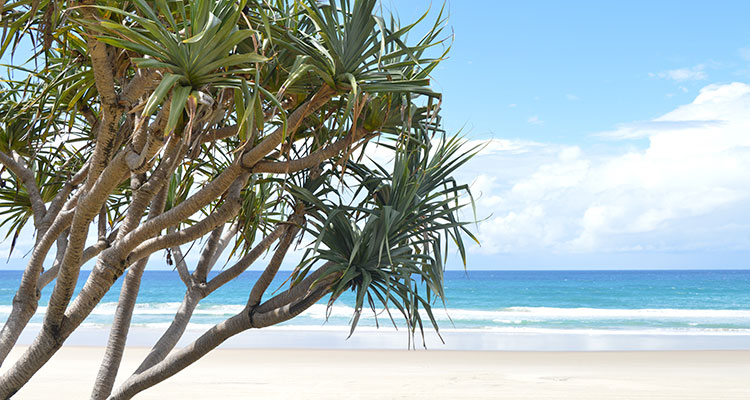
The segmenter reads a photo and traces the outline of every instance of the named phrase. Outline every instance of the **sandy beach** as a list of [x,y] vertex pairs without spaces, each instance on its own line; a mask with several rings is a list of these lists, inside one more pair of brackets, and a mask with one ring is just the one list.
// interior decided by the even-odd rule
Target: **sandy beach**
[[[413,351],[367,350],[219,349],[165,382],[138,395],[137,399],[390,399],[674,399],[750,399],[750,351],[588,352]],[[103,352],[102,347],[64,347],[13,399],[48,399],[51,395],[63,399],[87,399]],[[119,381],[124,379],[146,353],[146,348],[127,348]],[[21,354],[22,348],[16,348],[3,369]]]

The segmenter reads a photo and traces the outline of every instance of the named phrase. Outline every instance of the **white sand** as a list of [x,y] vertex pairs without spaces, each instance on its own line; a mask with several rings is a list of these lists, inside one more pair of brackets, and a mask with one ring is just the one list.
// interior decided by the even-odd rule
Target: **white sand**
[[[163,383],[138,395],[137,399],[464,399],[750,399],[750,351],[600,352],[501,352],[350,350],[287,350],[219,349]],[[87,399],[104,349],[92,347],[64,347],[13,399]],[[146,353],[146,348],[128,348],[118,382],[133,370]],[[15,349],[2,369],[19,356],[22,349]]]

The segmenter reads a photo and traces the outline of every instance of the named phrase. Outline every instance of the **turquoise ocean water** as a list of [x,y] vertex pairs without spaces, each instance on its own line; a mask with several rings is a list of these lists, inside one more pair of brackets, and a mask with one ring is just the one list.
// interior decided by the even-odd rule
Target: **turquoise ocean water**
[[[446,308],[441,303],[435,304],[435,314],[442,329],[512,332],[563,332],[610,331],[615,332],[700,334],[723,335],[750,334],[750,271],[448,271],[445,276]],[[133,327],[164,328],[170,322],[184,294],[184,287],[174,271],[146,271],[133,320]],[[253,281],[259,276],[259,272],[248,272],[205,299],[198,308],[192,320],[192,328],[208,327],[229,317],[242,309]],[[316,329],[322,327],[343,327],[348,325],[352,312],[353,295],[347,294],[334,305],[327,320],[325,303],[317,304],[300,316],[286,323],[287,328]],[[6,319],[21,275],[21,271],[0,271],[0,323]],[[85,322],[88,327],[105,327],[110,324],[119,292],[119,282]],[[43,293],[41,307],[31,324],[40,324],[51,289],[51,284]],[[362,327],[375,326],[375,318],[367,312],[360,322]],[[270,290],[274,290],[288,276],[284,272]],[[384,313],[378,316],[381,325],[390,322]],[[89,273],[83,271],[79,287]]]

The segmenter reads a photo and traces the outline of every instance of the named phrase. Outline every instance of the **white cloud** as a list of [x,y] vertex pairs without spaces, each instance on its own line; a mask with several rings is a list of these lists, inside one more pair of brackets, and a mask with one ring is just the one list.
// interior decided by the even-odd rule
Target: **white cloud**
[[566,99],[570,101],[575,101],[580,100],[580,97],[573,94],[566,94]]
[[701,64],[688,68],[682,68],[654,73],[649,73],[649,76],[663,79],[667,79],[679,82],[702,80],[706,79],[708,76],[705,70],[705,64]]
[[679,120],[681,121],[653,119],[655,120],[627,123],[618,125],[615,130],[602,132],[593,135],[593,136],[614,139],[633,139],[646,138],[663,131],[668,130],[679,130],[707,128],[711,126],[720,126],[723,122],[719,120]]
[[535,115],[530,117],[527,120],[528,123],[532,125],[540,125],[544,123],[544,121],[539,118],[540,117]]
[[492,140],[484,153],[474,159],[462,173],[462,179],[472,181],[480,217],[479,232],[482,247],[473,250],[485,254],[507,254],[537,252],[564,254],[634,251],[750,250],[750,134],[750,84],[735,83],[726,85],[711,85],[702,89],[694,101],[651,121],[623,125],[604,136],[622,138],[648,138],[648,148],[640,149],[629,146],[625,150],[599,147],[594,151],[563,145]]

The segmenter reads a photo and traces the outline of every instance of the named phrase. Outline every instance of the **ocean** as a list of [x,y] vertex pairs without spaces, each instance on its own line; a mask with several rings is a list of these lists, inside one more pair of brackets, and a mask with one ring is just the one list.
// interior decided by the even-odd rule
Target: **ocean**
[[[470,271],[445,272],[445,307],[440,301],[433,306],[441,331],[484,334],[496,333],[509,337],[526,334],[541,335],[627,335],[643,337],[666,336],[689,336],[714,337],[717,344],[727,338],[744,339],[750,336],[750,271],[736,270],[626,271]],[[170,322],[182,299],[184,287],[175,271],[146,271],[133,318],[133,327],[154,330],[164,329]],[[192,318],[190,330],[202,331],[238,312],[245,304],[250,287],[261,273],[251,270],[202,301]],[[324,301],[279,328],[285,331],[347,331],[353,310],[353,293],[347,293],[339,299],[327,315]],[[107,329],[115,310],[121,282],[118,282],[84,323],[87,329]],[[22,271],[0,271],[0,321],[5,321],[10,311],[13,297],[21,276]],[[358,330],[369,332],[375,329],[376,319],[370,311],[365,309]],[[30,323],[37,326],[41,323],[47,300],[52,289],[51,285],[44,289],[39,311]],[[289,274],[282,271],[268,292],[275,291]],[[377,320],[381,327],[391,325],[387,314],[379,313]],[[82,272],[78,287],[83,283],[89,272]]]

